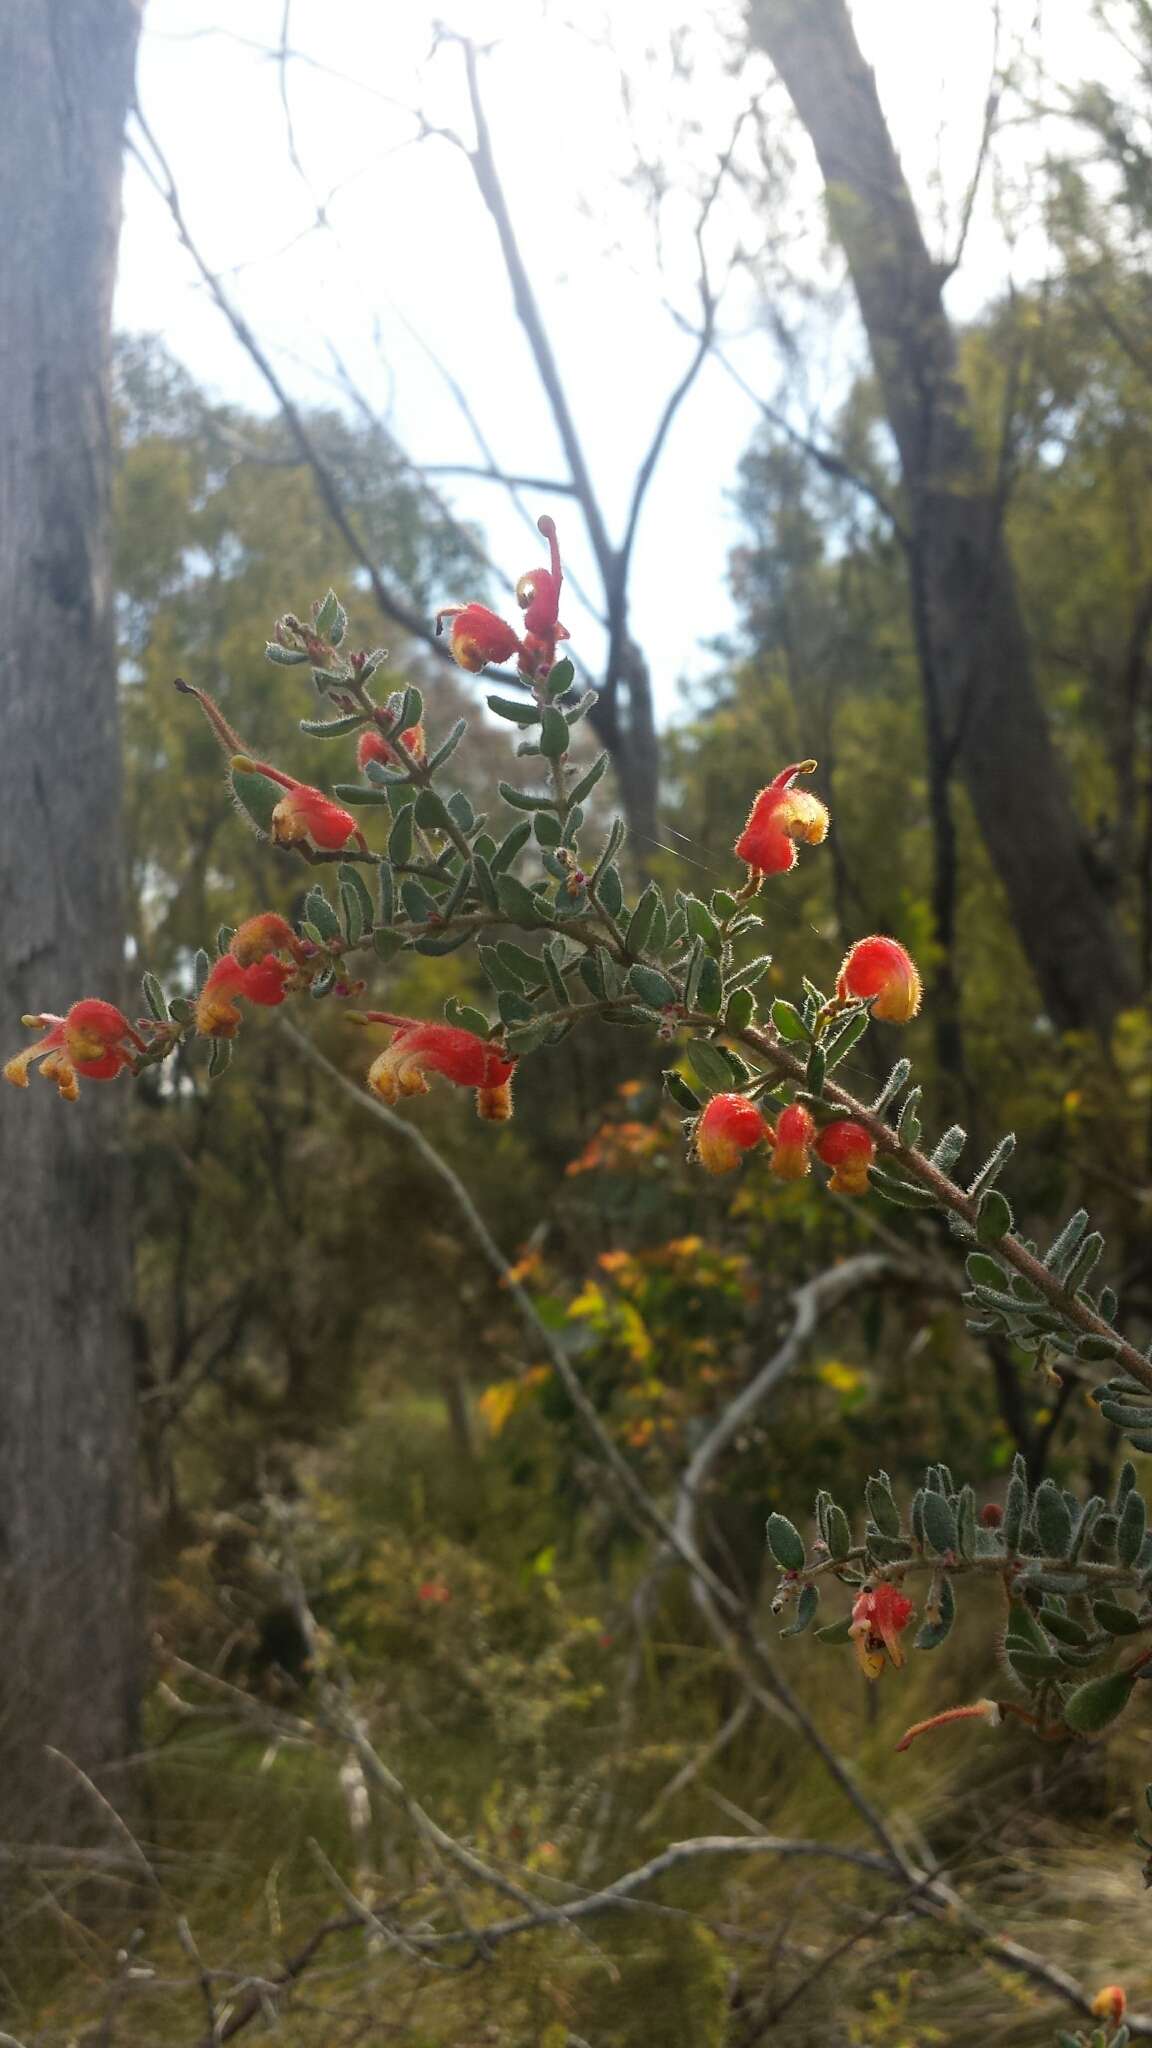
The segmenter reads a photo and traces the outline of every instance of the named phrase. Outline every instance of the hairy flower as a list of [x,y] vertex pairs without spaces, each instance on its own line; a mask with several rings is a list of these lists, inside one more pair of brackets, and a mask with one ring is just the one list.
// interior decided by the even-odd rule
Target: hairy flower
[[743,830],[734,847],[736,857],[747,864],[754,874],[771,875],[790,871],[797,864],[797,841],[818,845],[826,837],[830,816],[824,803],[811,792],[794,788],[795,777],[812,773],[817,764],[810,759],[785,768],[756,797]]
[[246,920],[234,931],[228,950],[242,966],[250,967],[266,960],[270,954],[288,953],[295,962],[303,962],[308,956],[308,948],[296,935],[286,920],[277,913],[263,912]]
[[833,1169],[829,1187],[832,1192],[854,1195],[867,1193],[869,1185],[869,1169],[876,1156],[876,1146],[869,1132],[861,1125],[849,1119],[839,1119],[826,1126],[819,1134],[814,1149],[823,1163]]
[[[376,726],[368,726],[360,732],[357,747],[357,763],[362,773],[370,760],[385,765],[397,765],[398,757],[391,743]],[[409,754],[419,761],[424,759],[426,750],[423,723],[417,723],[400,734],[400,741]]]
[[[241,924],[233,935],[228,951],[214,963],[197,998],[196,1023],[200,1036],[234,1039],[242,1020],[236,999],[240,997],[262,1006],[273,1007],[283,1002],[288,987],[295,981],[298,966],[308,957],[308,949],[280,915],[269,912],[259,914]],[[287,961],[280,957],[284,952],[290,956]]]
[[854,1603],[849,1633],[854,1640],[858,1663],[865,1676],[872,1680],[880,1676],[887,1656],[896,1668],[903,1667],[904,1653],[900,1638],[912,1615],[913,1603],[894,1585],[887,1581],[861,1592]]
[[539,529],[549,542],[550,566],[529,571],[517,583],[516,598],[524,613],[523,637],[489,608],[479,603],[444,607],[436,614],[436,632],[442,633],[445,620],[452,620],[449,641],[451,653],[460,666],[476,674],[491,663],[501,663],[516,655],[520,672],[533,679],[547,674],[554,662],[556,643],[569,637],[557,616],[563,575],[554,521],[545,514],[538,522]]
[[872,1014],[876,1019],[896,1024],[906,1023],[918,1012],[922,989],[920,974],[906,949],[889,936],[874,935],[855,942],[845,957],[837,978],[837,994],[843,1000],[872,998]]
[[733,1171],[739,1164],[742,1156],[769,1137],[769,1129],[759,1109],[744,1096],[734,1093],[722,1093],[711,1098],[696,1124],[695,1145],[697,1157],[707,1172],[718,1175]]
[[504,1121],[512,1115],[511,1080],[516,1060],[475,1034],[459,1027],[377,1012],[367,1012],[364,1022],[391,1024],[394,1033],[388,1048],[374,1059],[368,1075],[368,1087],[390,1106],[407,1096],[428,1092],[427,1073],[437,1073],[456,1085],[474,1088],[478,1115],[485,1120]]
[[802,1105],[792,1104],[780,1113],[775,1127],[771,1168],[775,1175],[784,1180],[800,1180],[810,1172],[810,1154],[816,1134],[816,1127],[810,1114]]
[[46,1030],[46,1035],[36,1044],[11,1058],[3,1068],[4,1078],[17,1087],[28,1087],[30,1064],[41,1060],[41,1075],[55,1082],[61,1096],[68,1101],[77,1099],[80,1077],[92,1080],[111,1080],[132,1063],[134,1053],[146,1051],[145,1043],[117,1007],[103,1000],[92,998],[73,1003],[63,1018],[48,1014],[25,1017],[27,1027]]
[[1094,2017],[1106,2019],[1117,2025],[1123,2018],[1127,2008],[1127,1998],[1125,1990],[1117,1985],[1109,1985],[1101,1989],[1092,2000],[1091,2010]]

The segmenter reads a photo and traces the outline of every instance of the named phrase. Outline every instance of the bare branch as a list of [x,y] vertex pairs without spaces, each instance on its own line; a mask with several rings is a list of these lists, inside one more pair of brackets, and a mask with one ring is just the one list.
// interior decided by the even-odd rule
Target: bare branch
[[367,575],[378,609],[446,663],[451,663],[451,655],[422,616],[388,585],[348,512],[335,479],[302,416],[257,337],[204,258],[187,225],[172,171],[137,102],[133,111],[153,160],[130,138],[128,146],[153,187],[167,207],[179,239],[197,269],[212,298],[279,404],[284,421],[313,472],[322,498],[335,527]]

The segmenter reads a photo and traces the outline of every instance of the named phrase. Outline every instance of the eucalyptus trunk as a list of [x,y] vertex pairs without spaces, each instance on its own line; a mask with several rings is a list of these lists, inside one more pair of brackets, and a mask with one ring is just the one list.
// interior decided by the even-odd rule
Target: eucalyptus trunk
[[[21,1012],[60,1011],[82,995],[121,999],[123,974],[119,756],[109,544],[109,334],[120,219],[123,132],[141,15],[133,0],[6,0],[0,11],[0,207],[5,243],[0,273],[0,999],[4,1054],[26,1042]],[[92,1804],[52,1748],[97,1775],[128,1755],[135,1730],[138,1660],[135,1554],[135,1437],[128,1318],[128,1208],[122,1133],[128,1083],[85,1084],[75,1106],[35,1077],[26,1095],[0,1086],[0,1596],[4,1649],[0,1696],[0,1836],[59,1840],[80,1832]],[[118,1776],[103,1781],[118,1804],[125,1790]]]

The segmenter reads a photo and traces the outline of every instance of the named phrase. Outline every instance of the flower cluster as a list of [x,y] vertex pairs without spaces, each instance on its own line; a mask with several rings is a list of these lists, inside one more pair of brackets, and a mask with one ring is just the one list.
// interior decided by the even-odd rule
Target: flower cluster
[[[41,1045],[9,1062],[8,1079],[21,1082],[33,1058],[71,1095],[78,1077],[109,1078],[124,1066],[165,1057],[190,1033],[212,1042],[211,1075],[222,1069],[248,1005],[273,1009],[295,994],[349,996],[364,986],[349,973],[349,956],[364,947],[389,960],[399,950],[446,953],[488,924],[551,934],[538,954],[504,941],[479,951],[480,964],[495,993],[498,1021],[449,1003],[445,1022],[373,1010],[367,1021],[391,1026],[392,1040],[370,1065],[367,1087],[389,1105],[425,1092],[430,1074],[474,1090],[480,1116],[498,1122],[511,1115],[511,1080],[518,1057],[564,1035],[572,1009],[592,1009],[610,1022],[650,1020],[665,1034],[687,1027],[689,1061],[706,1064],[704,1100],[670,1072],[669,1089],[691,1112],[692,1153],[708,1173],[724,1175],[759,1148],[777,1180],[803,1181],[820,1161],[838,1194],[866,1193],[877,1156],[877,1132],[822,1092],[834,1048],[869,1021],[908,1022],[920,1002],[915,964],[895,938],[873,934],[848,950],[830,998],[809,989],[804,1013],[772,1004],[774,1031],[752,1035],[753,1050],[768,1062],[757,1075],[714,1049],[756,1019],[733,942],[762,921],[750,906],[765,880],[793,869],[799,844],[819,845],[830,830],[827,806],[801,782],[817,765],[803,760],[780,770],[758,794],[734,850],[749,876],[738,896],[718,891],[713,908],[681,895],[670,911],[651,884],[629,911],[616,858],[623,835],[615,828],[599,860],[583,862],[578,841],[586,799],[608,764],[604,754],[584,773],[569,765],[569,737],[593,700],[562,709],[574,672],[555,654],[568,635],[559,618],[564,575],[555,524],[546,514],[537,523],[548,544],[548,562],[518,580],[519,632],[481,602],[442,608],[436,622],[457,662],[470,672],[515,659],[526,701],[489,697],[489,708],[524,734],[518,752],[546,760],[550,794],[499,788],[519,817],[501,843],[488,834],[462,789],[442,798],[433,781],[466,727],[429,747],[421,692],[407,685],[378,703],[368,686],[386,651],[342,653],[348,618],[334,592],[313,608],[310,624],[287,612],[276,623],[266,653],[277,667],[311,666],[314,684],[338,715],[300,725],[317,739],[352,737],[361,782],[322,789],[254,755],[211,696],[181,679],[176,687],[197,700],[226,758],[233,799],[261,836],[312,865],[337,862],[338,908],[320,886],[309,890],[298,926],[268,910],[221,937],[219,957],[199,956],[195,996],[169,999],[149,975],[144,1039],[110,1005],[81,1004],[49,1026]],[[350,805],[384,805],[391,816],[387,854],[372,850]],[[538,849],[542,876],[525,882],[512,865],[530,839]],[[798,1037],[808,1044],[807,1069],[779,1071],[778,1061]],[[765,1114],[768,1091],[783,1081],[786,1097]],[[357,862],[377,876],[370,889]]]
[[25,1027],[46,1030],[42,1040],[8,1060],[3,1070],[4,1078],[14,1086],[28,1087],[30,1066],[38,1060],[43,1077],[55,1083],[62,1098],[72,1102],[78,1097],[80,1077],[95,1081],[111,1080],[134,1066],[135,1056],[148,1050],[142,1037],[117,1008],[103,999],[87,998],[74,1002],[63,1017],[46,1014],[24,1017]]

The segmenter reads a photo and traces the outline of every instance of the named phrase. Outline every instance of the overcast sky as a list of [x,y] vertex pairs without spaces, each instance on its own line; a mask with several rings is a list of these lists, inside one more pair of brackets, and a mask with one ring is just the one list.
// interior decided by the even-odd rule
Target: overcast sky
[[[436,17],[495,45],[482,70],[490,124],[512,209],[611,527],[619,533],[637,465],[692,346],[667,307],[694,312],[694,204],[683,190],[727,143],[737,112],[770,75],[757,59],[726,70],[718,37],[698,35],[691,83],[677,77],[656,45],[679,10],[648,4],[529,0],[293,0],[290,41],[304,57],[283,69],[267,55],[280,43],[285,0],[149,0],[139,73],[139,102],[174,171],[190,229],[297,393],[334,400],[332,342],[365,394],[422,463],[481,460],[464,418],[420,341],[429,345],[463,386],[502,464],[534,474],[562,475],[562,458],[512,306],[492,228],[461,152],[437,136],[417,142],[415,117],[468,134],[459,50],[431,47]],[[732,627],[724,566],[739,531],[729,501],[736,465],[757,422],[754,408],[719,365],[708,366],[679,419],[658,474],[636,552],[633,615],[665,711],[675,707],[677,680],[708,671],[703,641]],[[983,0],[854,0],[853,13],[932,241],[948,249],[977,150],[991,65],[993,8]],[[157,331],[210,392],[268,410],[269,395],[178,248],[166,210],[129,160],[117,314],[121,326]],[[1026,206],[1036,135],[1020,128],[1003,143],[977,210],[962,272],[949,288],[953,311],[967,316],[1012,276],[1021,284],[1043,267],[1044,249]],[[1005,0],[1003,46],[1042,54],[1054,75],[1071,83],[1115,64],[1083,0]],[[720,313],[730,355],[755,390],[774,398],[785,372],[758,300],[740,273]],[[460,511],[484,524],[492,551],[515,577],[540,552],[501,490],[482,482],[444,481]],[[801,144],[792,201],[777,227],[800,276],[828,281],[814,171]],[[800,414],[834,404],[857,338],[849,313],[804,361]],[[709,254],[718,276],[736,244],[752,245],[763,225],[727,190],[710,222]],[[659,240],[629,178],[638,151],[664,163],[672,187]],[[572,508],[532,497],[532,509],[555,512],[574,568],[596,583]],[[574,601],[567,618],[594,664],[599,639]],[[1020,231],[1009,247],[996,214],[1007,181]],[[788,131],[779,89],[768,88],[774,131]],[[281,86],[286,83],[297,165],[292,162]],[[621,70],[634,84],[625,117]],[[316,229],[318,201],[331,226]]]

